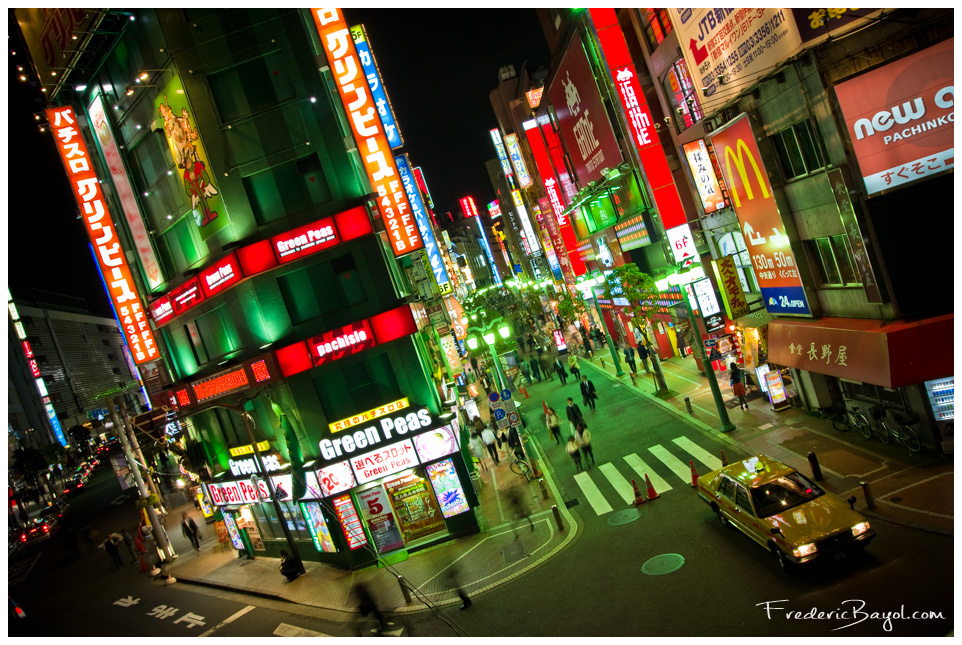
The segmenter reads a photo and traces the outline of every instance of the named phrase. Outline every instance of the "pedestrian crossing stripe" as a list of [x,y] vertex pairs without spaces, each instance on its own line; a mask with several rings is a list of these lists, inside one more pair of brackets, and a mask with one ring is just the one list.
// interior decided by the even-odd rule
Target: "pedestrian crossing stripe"
[[710,472],[722,468],[722,461],[684,436],[673,439],[673,442],[690,454],[707,467]]
[[626,503],[631,504],[634,499],[634,493],[631,484],[624,478],[613,464],[609,463],[605,463],[600,466],[600,471],[604,474],[615,490],[622,498]]
[[673,455],[665,448],[659,444],[649,447],[649,451],[672,471],[676,475],[684,481],[690,481],[690,466],[684,463]]
[[640,488],[645,487],[644,477],[647,474],[655,491],[659,495],[672,489],[671,485],[663,479],[635,453],[624,456],[625,460],[628,464],[639,476],[638,484]]
[[597,515],[602,515],[613,510],[601,492],[586,472],[578,472],[574,478],[585,497]]

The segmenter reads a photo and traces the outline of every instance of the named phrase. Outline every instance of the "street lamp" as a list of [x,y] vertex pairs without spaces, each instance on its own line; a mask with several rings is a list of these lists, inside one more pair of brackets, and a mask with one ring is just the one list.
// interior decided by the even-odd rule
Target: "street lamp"
[[[499,358],[495,349],[496,340],[495,329],[502,339],[508,339],[510,336],[510,328],[503,317],[498,317],[482,327],[478,327],[474,326],[468,327],[467,332],[475,332],[483,338],[488,347],[494,362],[496,375],[501,382],[500,390],[507,389],[507,380],[501,368]],[[467,341],[468,347],[472,350],[477,350],[479,343],[477,336],[468,336]],[[472,320],[476,317],[472,315]]]
[[595,285],[601,285],[605,283],[605,278],[600,275],[595,277],[590,277],[576,284],[575,287],[584,293],[590,293],[598,314],[602,332],[606,339],[616,370],[616,376],[620,377],[624,375],[613,341],[604,324],[604,319],[596,296],[593,289]]

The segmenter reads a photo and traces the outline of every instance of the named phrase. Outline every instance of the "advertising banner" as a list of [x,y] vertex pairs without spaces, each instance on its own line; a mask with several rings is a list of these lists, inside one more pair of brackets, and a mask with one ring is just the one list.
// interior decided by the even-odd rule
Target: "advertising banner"
[[800,49],[801,39],[791,9],[763,8],[723,9],[705,8],[667,9],[695,87],[705,87],[703,105],[706,114],[711,114],[736,96],[750,85]]
[[735,264],[733,256],[726,256],[715,261],[718,271],[719,285],[721,286],[723,298],[727,305],[729,318],[733,320],[748,313],[749,309]]
[[518,182],[521,188],[527,188],[531,186],[533,182],[527,168],[519,143],[517,134],[512,133],[505,136],[504,141],[513,169],[514,168]]
[[164,277],[153,250],[150,239],[133,190],[125,168],[104,107],[102,96],[98,93],[88,108],[92,128],[100,148],[128,226],[135,248],[140,259],[148,289],[152,291],[164,283]]
[[417,226],[420,233],[429,262],[432,274],[441,294],[451,293],[452,287],[446,272],[439,248],[430,223],[426,209],[422,201],[416,184],[415,179],[406,155],[399,155],[395,159],[404,189],[412,206]]
[[464,491],[459,479],[452,459],[447,459],[441,462],[428,465],[426,468],[440,506],[443,517],[448,518],[470,510]]
[[792,13],[802,40],[805,43],[824,37],[837,34],[837,30],[844,27],[856,27],[855,23],[878,11],[878,8],[838,8],[834,9],[816,8],[792,8]]
[[404,546],[399,529],[383,486],[379,485],[357,494],[358,501],[372,537],[379,553],[384,553]]
[[383,83],[363,25],[357,25],[350,28],[351,35],[367,80],[379,117],[384,128],[385,135],[393,150],[404,145],[403,137],[397,124],[390,101]]
[[313,364],[317,366],[360,352],[377,344],[369,322],[365,319],[327,332],[321,335],[313,337],[309,342]]
[[317,471],[317,479],[321,493],[321,497],[325,497],[346,491],[354,488],[357,484],[353,473],[347,461],[341,461],[327,466]]
[[439,335],[439,344],[446,362],[446,367],[450,378],[454,378],[455,375],[462,373],[463,369],[460,359],[455,338],[450,333],[444,333]]
[[227,211],[216,184],[211,179],[216,175],[211,169],[180,77],[174,73],[172,80],[163,88],[155,102],[155,107],[164,124],[164,133],[182,180],[183,190],[189,199],[194,222],[203,240],[207,240],[215,233],[227,226],[229,222]]
[[398,190],[400,178],[373,98],[358,81],[359,72],[362,68],[356,49],[340,10],[336,8],[312,8],[312,15],[344,108],[347,113],[363,164],[373,190],[378,196],[377,201],[395,256],[401,256],[423,248],[423,243],[411,213],[411,207],[404,191]]
[[123,454],[110,456],[110,462],[120,484],[121,490],[128,490],[136,485],[135,477],[128,465],[126,458]]
[[337,551],[335,546],[321,508],[319,503],[315,502],[300,502],[302,514],[307,521],[307,526],[316,549],[320,552],[332,553]]
[[333,500],[333,505],[348,544],[349,550],[355,550],[362,547],[368,543],[367,537],[364,531],[355,506],[349,495],[344,495]]
[[411,439],[407,439],[379,449],[351,458],[350,462],[355,474],[358,484],[363,484],[398,472],[416,466],[419,462]]
[[404,540],[411,541],[444,530],[444,522],[434,496],[429,488],[426,480],[414,474],[409,474],[384,483],[397,515]]
[[771,314],[811,314],[798,269],[748,117],[742,114],[711,137],[747,247],[751,256],[766,308]]
[[241,537],[233,515],[229,513],[223,513],[223,521],[231,541],[235,549],[244,551],[245,547]]
[[704,140],[699,140],[683,144],[685,155],[706,214],[712,213],[725,207],[725,200],[711,162]]
[[111,301],[136,365],[161,358],[141,299],[122,248],[107,204],[101,194],[101,187],[76,120],[76,116],[72,107],[58,107],[45,111],[73,193]]
[[506,178],[512,176],[513,173],[505,147],[499,130],[495,128],[489,131],[494,146]]
[[427,463],[456,452],[459,447],[458,436],[452,426],[444,426],[416,435],[413,439],[418,456],[422,463]]
[[548,94],[556,115],[560,132],[568,151],[568,156],[580,184],[585,187],[589,182],[604,179],[601,170],[618,166],[623,159],[582,42],[581,34],[576,32],[548,89]]
[[865,185],[866,194],[870,196],[926,178],[954,167],[954,37],[943,42],[837,85],[835,89]]

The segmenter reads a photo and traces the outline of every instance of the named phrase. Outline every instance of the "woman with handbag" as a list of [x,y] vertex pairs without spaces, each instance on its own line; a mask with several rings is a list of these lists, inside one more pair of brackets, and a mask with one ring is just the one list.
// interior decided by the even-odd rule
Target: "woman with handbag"
[[746,410],[748,409],[746,392],[742,377],[741,371],[737,364],[733,361],[729,365],[730,375],[730,380],[733,392],[739,401],[740,408]]

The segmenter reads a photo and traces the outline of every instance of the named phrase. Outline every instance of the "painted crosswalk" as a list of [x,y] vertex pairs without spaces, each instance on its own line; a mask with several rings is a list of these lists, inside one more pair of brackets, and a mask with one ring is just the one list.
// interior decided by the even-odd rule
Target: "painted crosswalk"
[[691,479],[690,460],[696,464],[696,470],[701,474],[723,467],[720,459],[687,437],[679,436],[664,445],[656,444],[605,463],[599,464],[597,469],[577,473],[574,478],[583,498],[597,515],[604,515],[634,502],[634,492],[631,481],[635,480],[641,491],[645,492],[646,484],[644,480],[647,475],[656,493],[660,495],[671,490],[681,482],[683,486],[690,487]]

